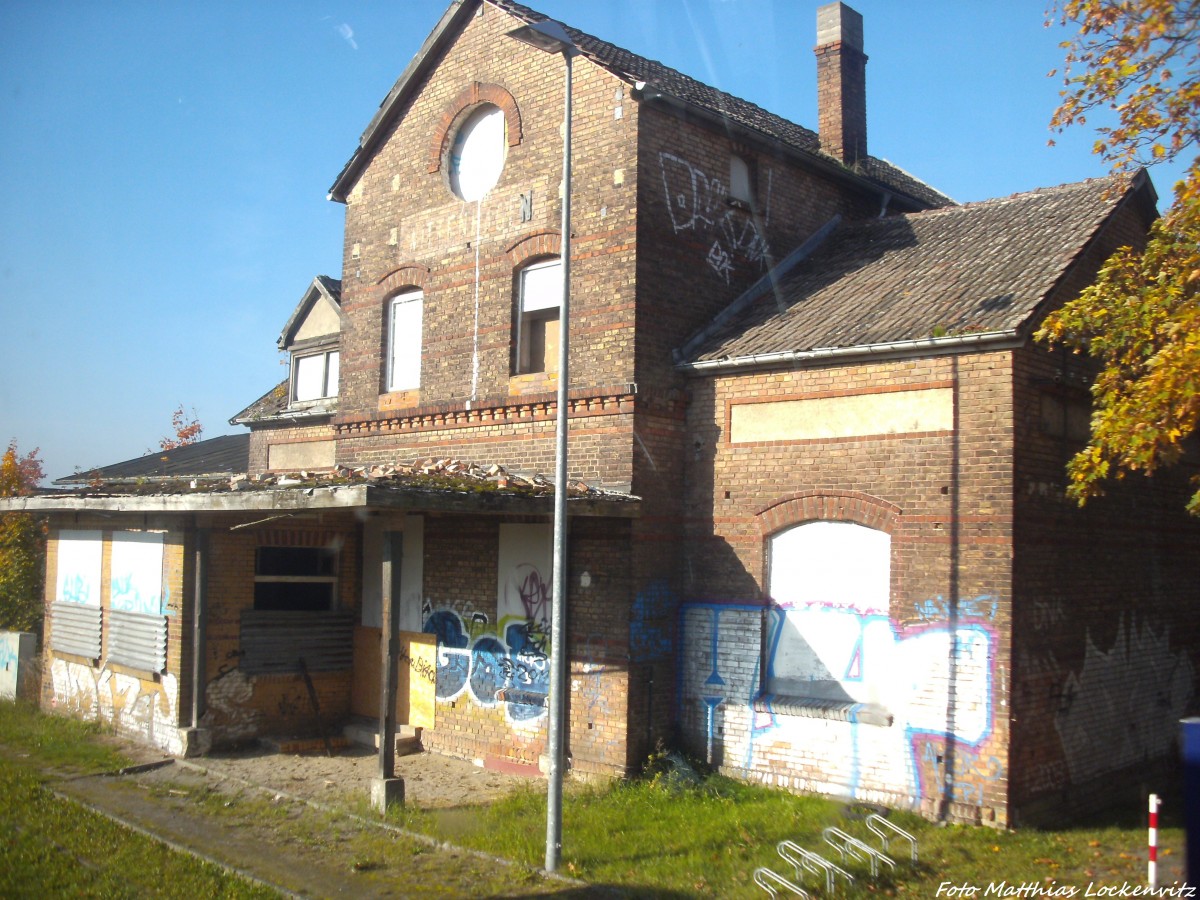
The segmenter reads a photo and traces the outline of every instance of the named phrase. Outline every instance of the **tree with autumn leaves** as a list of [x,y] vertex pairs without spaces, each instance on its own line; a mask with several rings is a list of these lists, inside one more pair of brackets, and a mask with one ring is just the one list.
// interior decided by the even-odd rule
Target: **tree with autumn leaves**
[[[0,630],[36,631],[42,619],[43,611],[42,594],[46,532],[45,521],[28,513],[11,512],[0,514]],[[22,456],[18,453],[16,441],[11,440],[0,462],[0,497],[26,496],[33,493],[45,475],[36,449]]]
[[[1200,154],[1194,156],[1173,191],[1173,202],[1152,227],[1144,248],[1121,247],[1102,267],[1094,284],[1046,319],[1037,336],[1041,340],[1090,354],[1102,366],[1092,388],[1094,404],[1090,441],[1068,464],[1068,493],[1081,503],[1103,493],[1105,482],[1136,472],[1148,474],[1179,460],[1200,419]],[[1067,44],[1065,88],[1051,124],[1057,130],[1084,123],[1093,111],[1113,110],[1116,124],[1099,127],[1094,150],[1119,174],[1130,175],[1141,166],[1177,159],[1185,161],[1200,148],[1200,0],[1068,0],[1061,9],[1062,24],[1078,26],[1078,35]],[[1200,515],[1200,481],[1187,506],[1192,515]]]

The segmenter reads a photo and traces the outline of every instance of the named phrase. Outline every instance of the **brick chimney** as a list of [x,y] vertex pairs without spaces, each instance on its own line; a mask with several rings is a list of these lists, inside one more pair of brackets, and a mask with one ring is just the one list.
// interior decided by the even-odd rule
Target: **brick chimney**
[[850,166],[867,155],[865,73],[867,58],[863,50],[863,16],[840,1],[819,7],[817,14],[817,44],[818,126],[821,149]]

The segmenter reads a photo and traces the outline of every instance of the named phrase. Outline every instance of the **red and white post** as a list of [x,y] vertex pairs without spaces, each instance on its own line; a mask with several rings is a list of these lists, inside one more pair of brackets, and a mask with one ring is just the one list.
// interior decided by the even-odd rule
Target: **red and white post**
[[1152,793],[1149,797],[1148,858],[1148,886],[1153,890],[1157,888],[1157,862],[1158,840],[1158,808],[1162,804],[1157,795]]

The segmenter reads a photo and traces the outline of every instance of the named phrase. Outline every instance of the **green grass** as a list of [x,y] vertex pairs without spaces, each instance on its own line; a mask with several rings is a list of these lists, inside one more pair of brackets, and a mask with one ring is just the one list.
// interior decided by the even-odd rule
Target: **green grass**
[[95,723],[86,723],[72,718],[41,714],[35,706],[21,702],[0,701],[0,734],[10,756],[17,760],[32,760],[39,766],[80,774],[91,774],[119,769],[130,764],[129,759],[102,741],[104,730]]
[[117,824],[74,803],[59,799],[33,774],[0,757],[0,832],[5,836],[0,845],[0,896],[17,898],[72,897],[223,897],[236,898],[277,897],[275,892],[267,890]]
[[57,797],[44,783],[45,772],[52,769],[59,775],[84,775],[116,770],[130,763],[127,758],[104,742],[101,728],[69,718],[43,715],[30,704],[0,702],[0,835],[0,896],[17,898],[62,896],[119,898],[128,897],[275,897],[279,895],[120,825],[77,804]]
[[[752,880],[753,870],[762,865],[792,879],[792,868],[776,854],[776,844],[787,838],[836,862],[835,852],[822,841],[822,830],[834,825],[874,846],[879,846],[861,819],[833,800],[796,796],[711,775],[694,785],[670,786],[641,780],[569,794],[564,802],[562,871],[591,883],[621,885],[643,896],[681,896],[764,897]],[[979,885],[981,897],[989,883],[1078,885],[1081,896],[1088,884],[1142,884],[1146,874],[1145,826],[1076,828],[1051,831],[1028,830],[1004,832],[985,827],[937,826],[914,815],[895,812],[889,818],[918,837],[920,862],[915,869],[907,863],[907,844],[893,843],[896,873],[872,880],[865,865],[851,861],[843,865],[859,878],[853,894],[936,896],[941,883]],[[545,796],[540,788],[521,792],[470,815],[459,813],[440,837],[537,866],[543,860],[545,841]],[[1171,860],[1182,857],[1183,833],[1178,827],[1160,831],[1160,870],[1169,874]],[[811,874],[806,885],[810,892],[819,887]]]

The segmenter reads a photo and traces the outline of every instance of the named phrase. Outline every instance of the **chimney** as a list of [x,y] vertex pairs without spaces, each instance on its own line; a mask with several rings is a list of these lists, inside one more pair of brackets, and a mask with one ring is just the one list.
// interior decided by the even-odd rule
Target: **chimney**
[[865,73],[867,57],[863,50],[863,16],[840,1],[819,7],[817,14],[817,45],[818,127],[821,149],[850,166],[867,155]]

